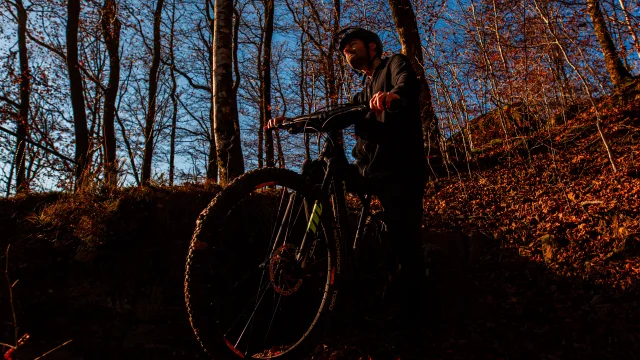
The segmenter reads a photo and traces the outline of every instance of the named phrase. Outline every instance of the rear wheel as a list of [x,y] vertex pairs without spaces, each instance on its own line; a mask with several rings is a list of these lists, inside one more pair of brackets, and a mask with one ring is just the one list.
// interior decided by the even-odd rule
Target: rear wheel
[[[254,171],[243,175],[222,191],[199,216],[187,258],[185,282],[185,297],[191,325],[202,346],[212,358],[298,358],[314,344],[309,339],[318,329],[327,310],[333,307],[337,293],[333,289],[339,267],[335,249],[338,244],[330,224],[326,221],[331,216],[321,216],[322,210],[329,211],[314,188],[306,184],[303,177],[289,170],[268,168]],[[304,256],[299,256],[304,238]]]

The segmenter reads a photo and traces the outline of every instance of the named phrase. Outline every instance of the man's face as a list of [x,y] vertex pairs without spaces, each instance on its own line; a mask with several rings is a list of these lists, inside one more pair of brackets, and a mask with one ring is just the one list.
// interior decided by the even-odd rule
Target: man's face
[[352,39],[345,47],[342,52],[345,58],[351,67],[356,70],[364,70],[368,66],[369,58],[369,53],[370,49],[366,47],[363,41],[359,39]]

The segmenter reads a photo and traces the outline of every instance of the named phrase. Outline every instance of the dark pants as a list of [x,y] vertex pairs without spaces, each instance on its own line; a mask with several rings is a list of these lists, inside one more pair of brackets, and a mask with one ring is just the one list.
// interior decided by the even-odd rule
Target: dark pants
[[424,276],[424,259],[420,239],[423,209],[422,202],[425,183],[416,179],[395,177],[391,174],[366,178],[359,174],[357,167],[351,166],[347,173],[347,184],[351,184],[353,188],[346,190],[358,192],[357,188],[366,193],[372,193],[378,197],[384,210],[384,219],[387,229],[386,236],[392,245],[394,255],[402,266],[402,272],[408,274],[418,272]]
[[394,303],[398,310],[399,326],[413,336],[418,336],[423,316],[424,288],[426,279],[424,259],[424,253],[421,242],[421,233],[423,208],[422,203],[424,188],[422,184],[412,184],[407,181],[393,181],[395,182],[377,184],[375,192],[379,199],[384,210],[384,219],[387,229],[387,237],[391,244],[392,250],[400,266],[400,270],[390,283],[389,295],[392,307]]
[[394,255],[402,266],[401,272],[411,276],[415,272],[420,271],[424,274],[423,255],[420,239],[423,209],[422,205],[423,193],[423,186],[415,185],[404,182],[395,182],[390,184],[375,184],[375,192],[379,199],[384,210],[384,219],[387,229],[387,235],[393,247]]

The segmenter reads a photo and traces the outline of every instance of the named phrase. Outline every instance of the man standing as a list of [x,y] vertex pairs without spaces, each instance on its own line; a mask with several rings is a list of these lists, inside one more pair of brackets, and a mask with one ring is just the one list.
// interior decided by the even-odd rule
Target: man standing
[[382,59],[382,43],[377,34],[363,28],[349,28],[342,31],[338,48],[352,68],[365,74],[367,78],[365,88],[353,96],[351,102],[355,104],[367,104],[375,115],[355,124],[356,143],[353,154],[361,174],[368,178],[384,209],[387,232],[401,267],[396,280],[397,292],[406,310],[403,316],[410,326],[412,318],[418,320],[417,314],[420,310],[420,294],[425,273],[420,242],[420,234],[423,208],[422,201],[426,175],[426,167],[419,104],[420,85],[408,58],[401,53]]

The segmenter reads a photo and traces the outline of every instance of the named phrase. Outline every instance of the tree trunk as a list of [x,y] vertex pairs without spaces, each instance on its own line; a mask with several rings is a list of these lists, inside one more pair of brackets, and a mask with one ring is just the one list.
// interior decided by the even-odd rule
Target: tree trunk
[[[27,138],[29,130],[28,127],[29,122],[30,96],[30,76],[29,61],[26,43],[27,23],[27,12],[21,0],[17,0],[15,4],[18,16],[18,40],[20,72],[20,101],[17,122],[17,134],[23,138]],[[16,179],[16,192],[21,193],[28,192],[29,186],[25,174],[26,142],[18,137],[16,147],[15,169]]]
[[[265,26],[263,40],[262,62],[261,77],[261,104],[262,124],[266,124],[272,115],[271,108],[271,68],[272,46],[272,41],[274,22],[274,0],[264,0],[265,10]],[[265,131],[265,135],[264,139],[265,143],[266,167],[275,167],[273,131]]]
[[[304,31],[300,31],[300,57],[299,64],[300,70],[299,75],[300,77],[299,82],[300,104],[301,114],[306,114],[306,99],[305,95],[306,87],[306,70],[305,64],[306,60],[305,56],[306,48],[306,44]],[[311,159],[309,139],[309,134],[304,133],[305,159]]]
[[177,86],[177,82],[175,74],[174,38],[175,32],[175,12],[176,2],[174,0],[172,5],[171,22],[171,29],[169,43],[169,53],[171,65],[170,69],[171,83],[171,91],[170,95],[172,100],[173,109],[172,110],[172,116],[170,140],[169,178],[169,185],[174,186],[175,162],[175,146],[176,138],[177,116],[178,111]]
[[237,131],[238,116],[234,89],[233,74],[233,0],[216,0],[215,5],[214,35],[213,44],[213,84],[214,126],[219,174],[219,183],[224,186],[244,172],[244,165],[239,131]]
[[633,26],[631,21],[629,12],[626,7],[624,1],[625,0],[619,0],[619,3],[625,19],[625,24],[627,27],[634,42],[638,57],[640,58],[640,42],[636,34],[636,30]]
[[69,75],[71,100],[73,112],[76,144],[75,155],[76,166],[75,173],[76,181],[75,188],[77,190],[83,186],[85,182],[83,177],[87,175],[86,171],[89,161],[88,157],[89,141],[85,104],[84,87],[79,66],[78,35],[79,23],[79,19],[81,4],[81,0],[69,0],[67,4],[68,14],[68,19],[66,31],[67,59],[67,66]]
[[[213,105],[210,108],[209,116],[210,120],[210,126],[211,130],[209,139],[210,143],[209,150],[207,168],[206,177],[207,181],[211,182],[216,183],[218,179],[218,164],[216,144],[216,138],[214,128],[215,119],[214,118],[214,112]],[[213,104],[213,96],[211,99],[212,104]]]
[[11,194],[11,191],[12,181],[15,165],[16,158],[15,160],[15,157],[11,163],[11,164],[7,181],[6,195],[7,199]]
[[258,150],[257,156],[258,168],[264,168],[264,138],[267,131],[264,130],[265,123],[264,122],[264,109],[262,105],[263,99],[262,95],[263,81],[264,81],[262,72],[263,64],[262,66],[263,59],[262,55],[263,47],[264,36],[264,32],[261,32],[261,36],[259,40],[259,44],[257,48],[257,71],[259,78],[260,105],[259,108],[259,122],[257,152]]
[[[440,167],[441,158],[438,140],[439,136],[438,123],[432,103],[431,92],[427,82],[423,66],[423,57],[420,37],[415,15],[409,0],[389,0],[390,5],[402,47],[402,52],[410,59],[412,66],[418,77],[421,89],[420,96],[421,118],[422,122],[425,151],[428,159],[430,159],[430,165]],[[436,160],[435,164],[431,164],[431,159]]]
[[596,35],[605,59],[605,64],[614,87],[618,88],[622,86],[632,78],[629,72],[623,64],[618,54],[610,34],[607,28],[605,20],[599,4],[599,0],[587,0],[587,9],[593,23]]
[[[334,14],[332,32],[328,46],[326,62],[327,66],[327,78],[329,94],[329,105],[336,105],[338,102],[338,93],[339,85],[337,82],[334,61],[334,48],[335,50],[334,41],[335,35],[339,32],[340,28],[341,8],[341,0],[333,0],[333,10]],[[342,142],[342,133],[340,133],[340,139]]]
[[282,145],[281,139],[279,135],[279,132],[276,132],[275,135],[276,144],[276,148],[278,163],[278,167],[281,168],[286,168],[286,167]]
[[104,104],[103,127],[104,161],[104,172],[105,184],[110,187],[117,187],[118,179],[118,170],[116,153],[115,120],[116,104],[120,78],[120,63],[119,52],[121,24],[118,18],[118,12],[115,0],[105,0],[102,11],[101,26],[102,24],[102,33],[109,56],[109,81],[105,93]]
[[153,37],[153,52],[151,66],[149,76],[149,86],[148,109],[145,121],[145,143],[142,168],[142,183],[147,186],[151,178],[151,172],[154,147],[154,127],[156,115],[157,94],[158,86],[158,75],[160,63],[161,49],[161,36],[160,32],[162,11],[164,0],[158,0],[154,14]]
[[[209,115],[210,132],[208,137],[209,143],[209,149],[207,166],[206,171],[206,181],[212,183],[218,183],[218,164],[216,144],[216,138],[214,128],[214,101],[213,88],[209,87],[211,96],[210,100]],[[213,38],[214,30],[214,14],[215,10],[212,11],[213,5],[211,0],[205,0],[205,12],[207,16],[208,27],[211,35]],[[214,80],[213,67],[213,47],[211,43],[204,44],[208,50],[209,58],[209,63],[211,66],[210,77],[210,84],[212,85]]]

